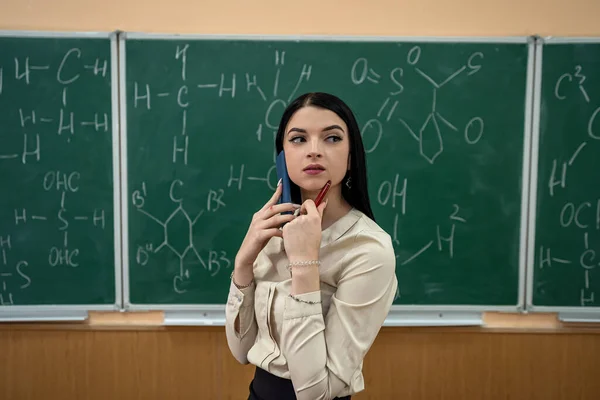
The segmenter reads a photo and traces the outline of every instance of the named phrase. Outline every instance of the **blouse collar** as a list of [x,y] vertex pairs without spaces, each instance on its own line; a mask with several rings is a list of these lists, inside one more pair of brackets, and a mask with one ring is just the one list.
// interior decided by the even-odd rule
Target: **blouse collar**
[[329,227],[322,231],[321,248],[326,246],[335,241],[348,231],[351,228],[356,224],[362,215],[360,211],[353,207],[349,212],[340,218],[332,224]]

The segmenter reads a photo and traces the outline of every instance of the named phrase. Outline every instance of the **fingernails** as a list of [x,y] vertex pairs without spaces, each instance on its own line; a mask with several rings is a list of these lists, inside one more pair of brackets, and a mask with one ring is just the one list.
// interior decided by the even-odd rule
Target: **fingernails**
[[301,208],[301,205],[297,204],[293,204],[294,207],[297,208]]
[[277,184],[278,188],[281,184],[282,182],[282,179],[280,178]]

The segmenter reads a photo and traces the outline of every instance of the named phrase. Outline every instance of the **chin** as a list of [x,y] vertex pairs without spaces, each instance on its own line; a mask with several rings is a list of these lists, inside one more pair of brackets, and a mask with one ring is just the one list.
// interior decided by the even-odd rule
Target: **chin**
[[[330,178],[324,176],[322,177],[310,177],[312,178],[302,180],[301,185],[298,185],[301,189],[306,191],[310,191],[312,192],[321,190],[326,183]],[[333,180],[332,182],[332,187],[333,185]]]

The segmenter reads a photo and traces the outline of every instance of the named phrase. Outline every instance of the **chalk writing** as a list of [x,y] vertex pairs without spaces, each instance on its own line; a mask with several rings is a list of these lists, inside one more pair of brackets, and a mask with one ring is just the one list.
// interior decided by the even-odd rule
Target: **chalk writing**
[[23,259],[14,264],[10,264],[8,254],[12,248],[10,235],[0,235],[0,247],[2,258],[2,264],[0,264],[0,282],[1,286],[0,295],[0,306],[14,305],[13,290],[18,290],[20,291],[26,289],[31,285],[32,281],[28,274],[29,263]]
[[[173,288],[175,292],[181,294],[187,291],[184,284],[190,281],[190,270],[185,265],[184,260],[189,253],[193,254],[198,262],[213,276],[217,275],[222,268],[227,269],[231,267],[231,262],[225,251],[208,250],[207,257],[202,257],[193,240],[194,230],[196,224],[206,210],[202,210],[192,218],[183,205],[184,199],[178,194],[178,190],[185,184],[180,180],[175,180],[170,184],[169,197],[176,206],[164,222],[144,209],[147,193],[146,184],[142,182],[141,189],[133,191],[132,202],[137,210],[161,226],[164,233],[162,242],[157,246],[152,243],[141,244],[136,250],[136,260],[139,265],[143,266],[147,265],[152,253],[157,253],[163,249],[167,249],[179,258],[179,273],[173,277]],[[187,234],[184,241],[173,242],[173,239],[178,235],[177,228],[183,224],[187,226]],[[209,196],[207,211],[215,211],[210,209],[212,193]],[[224,206],[219,197],[216,201]]]

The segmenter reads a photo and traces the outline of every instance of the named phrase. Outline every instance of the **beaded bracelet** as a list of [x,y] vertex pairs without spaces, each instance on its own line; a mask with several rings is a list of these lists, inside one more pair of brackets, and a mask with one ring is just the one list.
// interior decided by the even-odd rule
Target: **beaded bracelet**
[[316,304],[320,304],[323,302],[321,301],[313,301],[305,300],[298,298],[291,294],[289,294],[289,297],[298,302],[300,302],[313,305]]
[[251,286],[254,281],[254,279],[253,279],[246,285],[242,286],[237,284],[234,279],[233,277],[234,273],[234,271],[232,271],[231,276],[231,280],[235,286],[239,289],[243,289],[248,287]]
[[293,262],[289,263],[287,268],[291,271],[291,268],[294,266],[299,266],[316,265],[320,266],[321,265],[321,261],[319,260],[312,260],[308,261],[301,261]]

